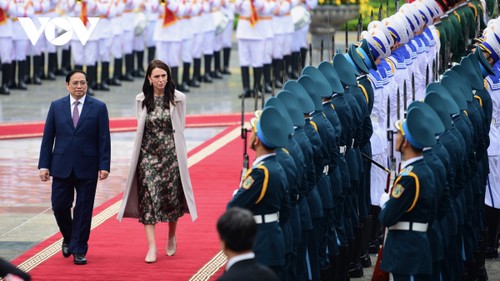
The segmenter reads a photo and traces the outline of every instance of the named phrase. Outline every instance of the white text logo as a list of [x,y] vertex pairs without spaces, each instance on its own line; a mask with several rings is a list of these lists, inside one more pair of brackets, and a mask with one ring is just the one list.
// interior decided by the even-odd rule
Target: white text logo
[[[31,17],[19,17],[18,19],[33,45],[37,43],[42,33],[45,33],[46,40],[54,45],[59,46],[66,45],[73,37],[73,33],[78,38],[82,45],[86,44],[90,36],[96,27],[99,17],[87,17],[90,24],[90,26],[88,30],[79,17],[58,17],[54,18],[46,17],[37,17],[40,26],[37,28]],[[56,30],[61,30],[61,32],[53,32]]]

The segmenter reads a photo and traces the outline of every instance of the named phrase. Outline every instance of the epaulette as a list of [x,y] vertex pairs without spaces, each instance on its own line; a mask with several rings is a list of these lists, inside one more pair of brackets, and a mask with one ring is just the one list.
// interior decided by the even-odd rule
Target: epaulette
[[490,89],[493,91],[499,90],[500,88],[500,75],[490,75],[485,78],[489,85],[489,89]]
[[413,168],[413,167],[414,166],[410,165],[404,168],[404,169],[400,171],[399,176],[408,176],[411,172]]
[[425,28],[423,34],[425,37],[427,41],[428,46],[431,47],[435,46],[436,44],[434,40],[434,37],[430,28]]
[[393,62],[396,69],[406,69],[406,65],[404,52],[406,51],[404,47],[400,47],[398,48],[392,52],[391,56],[389,56],[389,59]]
[[[384,84],[383,82],[383,78],[379,72],[372,69],[370,69],[370,73],[369,75],[374,78],[372,80],[371,78],[372,84],[373,84],[375,89],[378,89],[383,88]],[[378,68],[382,70],[382,71],[386,71],[384,69],[380,68]]]

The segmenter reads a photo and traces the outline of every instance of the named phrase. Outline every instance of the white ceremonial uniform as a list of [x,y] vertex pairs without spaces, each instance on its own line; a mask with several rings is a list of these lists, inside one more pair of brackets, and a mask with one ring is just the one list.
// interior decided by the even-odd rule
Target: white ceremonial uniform
[[216,7],[220,5],[220,0],[203,0],[202,3],[203,12],[201,16],[201,21],[203,33],[203,47],[202,51],[204,55],[212,55],[214,51],[215,37],[215,25],[213,17],[211,13],[212,11],[212,7]]
[[[51,4],[49,0],[37,0],[36,3],[34,1],[33,4],[35,14],[32,18],[33,22],[34,22],[35,26],[41,26],[41,25],[38,19],[40,17],[52,17],[48,14],[51,7]],[[49,44],[53,46],[52,44],[48,43],[45,34],[39,37],[35,45],[31,44],[29,55],[40,55],[46,51]],[[47,25],[53,27],[55,25]]]
[[276,1],[272,0],[266,0],[262,12],[259,12],[259,19],[264,27],[265,37],[265,50],[263,58],[263,64],[272,64],[274,45],[274,29],[272,20],[274,11],[277,5]]
[[16,9],[11,15],[12,23],[12,28],[13,50],[11,59],[14,61],[22,61],[26,60],[26,56],[31,45],[28,36],[17,19],[19,17],[28,17],[33,18],[35,10],[33,6],[30,1],[26,0],[13,0],[11,5],[15,5]]
[[[97,62],[98,52],[98,46],[99,34],[93,31],[85,45],[83,45],[74,33],[73,37],[71,41],[72,55],[73,63],[80,66],[87,65],[93,66]],[[68,5],[72,8],[71,13],[74,16],[81,16],[86,13],[88,17],[93,17],[98,13],[97,8],[97,2],[94,0],[88,0],[85,2],[80,1],[68,0]],[[88,21],[85,28],[89,29],[90,25],[92,25]],[[86,6],[83,4],[86,3]]]
[[135,24],[134,26],[135,18],[135,13],[134,11],[140,2],[139,0],[124,0],[125,4],[124,9],[122,15],[122,24],[123,30],[122,45],[123,55],[129,55],[133,53],[134,36],[134,32]]
[[189,1],[184,0],[182,3],[184,12],[183,16],[181,17],[179,25],[180,25],[182,40],[181,54],[181,58],[183,63],[191,63],[193,59],[192,52],[192,47],[193,43],[194,35],[193,29],[191,27],[193,24],[191,19],[193,15],[198,15],[200,6],[197,4],[189,0]]
[[291,17],[290,12],[293,6],[291,2],[284,0],[277,0],[277,7],[276,7],[273,19],[273,27],[275,35],[274,39],[273,58],[276,59],[282,59],[286,55],[290,55],[291,53],[292,35],[294,31],[294,26],[293,21]]
[[145,34],[146,46],[149,47],[155,47],[156,43],[153,39],[154,29],[155,29],[156,21],[158,20],[160,11],[160,2],[157,0],[147,0],[143,2],[145,7],[144,12],[148,20],[148,24],[144,33]]
[[486,79],[488,84],[488,88],[493,104],[492,121],[489,134],[490,142],[488,149],[490,172],[487,183],[485,197],[485,203],[486,205],[496,209],[500,209],[500,79],[499,70],[495,69],[497,75],[493,77],[489,75]]
[[123,42],[123,25],[122,27],[123,16],[122,16],[125,6],[124,1],[116,0],[113,2],[115,6],[116,15],[110,19],[112,28],[112,32],[113,36],[111,48],[111,53],[114,59],[121,59],[123,55],[123,50],[122,46]]
[[[0,59],[2,64],[10,64],[12,61],[13,41],[12,38],[13,35],[12,30],[12,17],[16,17],[16,11],[17,7],[12,2],[12,0],[0,0]],[[2,83],[6,83],[3,80]]]
[[166,4],[162,4],[160,16],[156,24],[153,38],[156,42],[156,54],[157,58],[165,62],[170,67],[177,67],[179,63],[182,39],[181,30],[179,27],[179,18],[184,14],[183,6],[179,0],[169,0]]
[[195,59],[201,59],[203,52],[203,44],[204,46],[203,37],[203,25],[202,14],[204,13],[203,8],[203,0],[193,0],[193,5],[192,9],[193,14],[191,18],[191,22],[192,26],[190,27],[193,33],[192,52],[192,57]]
[[[252,13],[250,0],[236,0],[235,5],[235,10],[240,16],[236,32],[236,36],[238,40],[239,62],[242,67],[250,66],[254,67],[263,67],[263,54],[265,46],[265,27],[259,19],[254,26],[251,25],[250,18]],[[257,12],[265,7],[264,0],[253,0],[253,6]]]
[[[310,23],[306,23],[301,29],[295,30],[292,36],[293,39],[291,45],[291,52],[299,52],[301,48],[308,48],[308,43],[307,36],[309,31]],[[315,9],[318,3],[318,0],[307,0],[303,1],[300,1],[300,5],[304,6],[308,11]]]
[[221,11],[228,17],[229,23],[226,27],[222,33],[222,48],[231,48],[232,46],[232,40],[234,17],[235,19],[234,12],[234,4],[235,3],[230,0],[223,0],[222,3],[221,7]]

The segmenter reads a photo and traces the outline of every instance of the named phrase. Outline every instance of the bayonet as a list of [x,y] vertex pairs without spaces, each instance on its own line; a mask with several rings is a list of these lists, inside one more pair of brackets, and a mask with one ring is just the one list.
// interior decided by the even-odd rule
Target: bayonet
[[429,83],[429,66],[430,65],[426,64],[426,67],[425,80],[426,78],[425,83],[425,87],[426,85],[426,88]]
[[396,114],[397,120],[400,120],[400,116],[401,102],[401,96],[399,86],[397,89],[397,109]]
[[363,25],[362,22],[362,14],[359,14],[358,22],[357,31],[357,39],[358,43],[360,39],[360,33],[361,35]]
[[300,75],[302,71],[303,66],[302,63],[302,57],[301,52],[299,52],[298,57],[298,74]]
[[309,65],[312,65],[312,43],[309,43]]
[[382,21],[383,13],[383,7],[382,3],[380,3],[378,15],[378,21]]
[[404,112],[406,112],[407,106],[407,88],[406,79],[404,80],[403,89],[403,118],[404,116]]
[[[415,81],[415,77],[413,71],[412,74],[411,79],[412,95],[412,101],[415,101],[416,96]],[[405,107],[405,112],[407,108],[408,107]]]
[[283,76],[282,82],[283,86],[285,84],[287,75],[287,67],[285,59],[283,59],[283,67],[282,71],[283,73],[282,78]]
[[400,7],[400,5],[399,0],[396,0],[395,3],[395,11],[398,12]]
[[320,46],[320,61],[323,61],[324,49],[324,44],[323,39],[321,39]]
[[389,0],[387,0],[386,3],[386,18],[389,18]]
[[348,50],[348,22],[346,22],[345,25],[345,51],[347,54]]
[[373,9],[371,9],[370,18],[370,22],[374,21],[374,14]]
[[329,61],[331,61],[333,56],[335,53],[335,37],[334,33],[331,37],[332,44],[331,48],[332,47],[331,49],[332,53],[333,54],[329,55]]

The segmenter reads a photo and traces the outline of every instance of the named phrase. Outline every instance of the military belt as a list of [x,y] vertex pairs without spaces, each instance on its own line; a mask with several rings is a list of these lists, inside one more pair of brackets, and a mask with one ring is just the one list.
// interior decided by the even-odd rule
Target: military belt
[[346,150],[347,146],[345,145],[343,146],[339,146],[339,152],[343,155],[345,155],[347,148]]
[[329,165],[325,165],[323,170],[323,174],[328,175],[329,169]]
[[279,221],[279,212],[275,212],[277,213],[265,214],[259,215],[255,215],[253,216],[256,223],[259,224],[275,222]]
[[404,222],[399,222],[394,225],[389,227],[389,230],[401,230],[422,232],[426,232],[428,228],[428,223],[408,222],[406,222],[402,221]]

